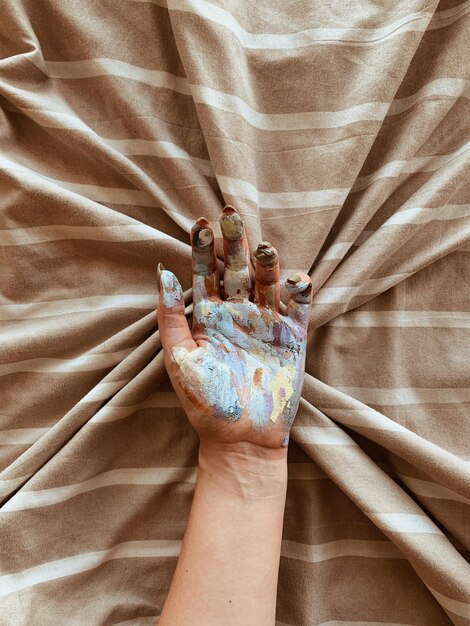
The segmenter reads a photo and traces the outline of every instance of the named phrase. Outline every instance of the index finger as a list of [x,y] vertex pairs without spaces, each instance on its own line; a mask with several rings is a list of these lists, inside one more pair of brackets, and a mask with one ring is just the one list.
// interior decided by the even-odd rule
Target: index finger
[[190,235],[192,250],[193,294],[193,302],[195,307],[197,303],[214,296],[220,297],[219,273],[215,251],[214,240],[214,234],[209,224],[208,220],[204,217],[200,217],[192,227]]

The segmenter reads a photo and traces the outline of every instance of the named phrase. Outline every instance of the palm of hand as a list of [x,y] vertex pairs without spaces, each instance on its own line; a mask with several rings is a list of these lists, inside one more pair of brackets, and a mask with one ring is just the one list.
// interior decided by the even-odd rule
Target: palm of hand
[[[199,346],[190,352],[183,347],[173,348],[172,355],[180,370],[181,390],[188,401],[186,410],[191,421],[205,431],[210,430],[220,436],[230,438],[235,434],[237,438],[242,435],[249,437],[252,430],[264,439],[268,438],[267,430],[277,431],[276,441],[280,432],[285,433],[290,429],[298,407],[305,356],[306,332],[304,328],[289,318],[269,309],[260,308],[253,302],[233,302],[204,300],[196,305],[193,316],[199,333],[208,338],[199,340]],[[239,422],[235,429],[231,422]]]
[[[207,220],[200,218],[192,229],[193,259],[193,324],[191,333],[185,318],[181,287],[173,274],[165,270],[161,273],[163,293],[157,313],[167,369],[174,388],[191,423],[202,439],[219,442],[249,441],[269,447],[285,446],[298,408],[305,364],[308,321],[311,303],[311,283],[308,275],[298,274],[285,281],[291,293],[285,316],[279,312],[279,264],[276,250],[264,241],[255,253],[256,265],[254,296],[252,301],[251,277],[247,241],[244,231],[236,240],[225,238],[224,217],[237,218],[243,224],[232,207],[226,208],[221,220],[225,251],[224,290],[225,301],[221,297],[218,271],[212,235],[208,244],[201,246],[202,234],[211,234]],[[262,254],[257,254],[263,245]],[[265,263],[266,254],[270,263]]]

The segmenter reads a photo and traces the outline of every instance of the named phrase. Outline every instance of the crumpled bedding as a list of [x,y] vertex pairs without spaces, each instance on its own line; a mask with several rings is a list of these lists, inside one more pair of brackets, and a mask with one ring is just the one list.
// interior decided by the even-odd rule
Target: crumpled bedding
[[309,272],[314,292],[304,388],[289,447],[289,477],[278,591],[277,626],[462,626],[470,624],[470,454],[469,315],[470,206],[469,201],[470,89],[469,40],[470,1],[436,0],[256,3],[227,0],[4,0],[0,9],[0,245],[0,427],[0,625],[5,626],[147,626],[157,622],[174,571],[191,504],[197,465],[198,437],[189,424],[167,378],[155,315],[157,262],[176,273],[184,289],[188,320],[192,313],[190,226],[205,215],[214,230],[221,269],[223,256],[219,219],[224,204],[233,204],[244,218],[251,249],[267,239],[280,251],[282,282],[295,271]]

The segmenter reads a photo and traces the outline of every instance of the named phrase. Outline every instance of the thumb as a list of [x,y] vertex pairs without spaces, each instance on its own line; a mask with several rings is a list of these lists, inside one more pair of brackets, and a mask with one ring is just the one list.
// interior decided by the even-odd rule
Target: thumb
[[182,288],[177,278],[171,271],[165,269],[160,262],[157,268],[157,278],[159,293],[157,308],[157,319],[163,348],[172,361],[172,349],[178,347],[185,347],[188,351],[198,347],[192,336],[187,320],[185,316],[185,308]]

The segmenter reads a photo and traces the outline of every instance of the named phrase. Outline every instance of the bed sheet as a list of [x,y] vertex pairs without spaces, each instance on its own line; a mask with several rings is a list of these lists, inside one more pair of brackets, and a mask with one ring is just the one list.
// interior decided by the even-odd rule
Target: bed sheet
[[145,626],[156,623],[170,584],[190,509],[196,473],[198,443],[167,378],[155,315],[157,262],[176,273],[185,291],[186,315],[192,320],[190,227],[202,214],[211,222],[221,269],[223,256],[219,217],[225,203],[233,204],[244,218],[251,249],[267,239],[280,251],[282,282],[296,270],[310,273],[314,290],[304,388],[289,447],[289,479],[281,555],[277,612],[278,626],[462,626],[470,624],[470,481],[469,288],[470,3],[453,0],[266,2],[223,0],[4,0],[0,9],[0,337],[0,525],[0,625]]

